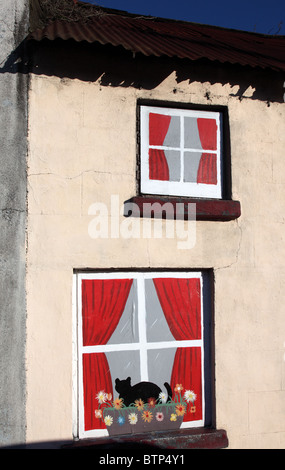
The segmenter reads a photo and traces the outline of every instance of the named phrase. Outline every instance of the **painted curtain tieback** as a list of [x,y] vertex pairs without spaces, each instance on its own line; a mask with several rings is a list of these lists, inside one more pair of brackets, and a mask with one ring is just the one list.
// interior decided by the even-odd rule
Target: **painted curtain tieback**
[[163,392],[161,392],[158,400],[150,397],[146,403],[142,399],[138,399],[129,406],[125,406],[122,398],[113,399],[112,395],[103,391],[98,392],[96,398],[99,407],[95,411],[95,417],[103,421],[110,435],[136,433],[167,429],[178,429],[181,425],[186,412],[195,413],[196,409],[195,403],[197,396],[195,392],[191,390],[184,390],[183,384],[176,384],[174,390],[175,394],[173,398],[167,401],[167,395]]

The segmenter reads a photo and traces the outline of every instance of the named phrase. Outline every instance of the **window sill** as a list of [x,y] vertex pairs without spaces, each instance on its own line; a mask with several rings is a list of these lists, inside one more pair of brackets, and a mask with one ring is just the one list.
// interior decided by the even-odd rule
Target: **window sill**
[[226,200],[183,198],[166,198],[154,196],[136,196],[125,202],[125,216],[129,216],[129,212],[131,209],[131,216],[137,217],[173,219],[193,220],[193,216],[190,208],[190,212],[188,212],[188,204],[196,204],[196,220],[202,221],[229,221],[237,219],[241,214],[240,201]]
[[76,441],[62,447],[66,448],[85,448],[106,450],[119,449],[139,449],[143,450],[149,448],[156,449],[220,449],[228,447],[228,438],[225,430],[219,430],[207,428],[194,428],[190,429],[181,429],[175,432],[171,431],[160,432],[131,435],[122,435],[114,437],[103,437],[95,439],[87,439]]

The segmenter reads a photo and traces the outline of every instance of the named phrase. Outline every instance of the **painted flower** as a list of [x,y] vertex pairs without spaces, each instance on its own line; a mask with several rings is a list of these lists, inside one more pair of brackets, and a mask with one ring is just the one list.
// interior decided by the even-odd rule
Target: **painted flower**
[[176,412],[178,416],[182,416],[184,415],[186,411],[186,407],[183,405],[176,405],[175,410],[176,408]]
[[95,411],[95,417],[98,418],[102,418],[102,411],[103,410],[97,409]]
[[148,405],[150,408],[154,408],[156,404],[156,399],[154,398],[149,398],[148,401]]
[[106,399],[109,401],[113,400],[112,399],[112,394],[111,393],[107,393],[106,395]]
[[161,420],[162,422],[164,418],[164,414],[161,412],[157,412],[156,415],[156,420],[161,422]]
[[195,413],[196,411],[196,406],[191,406],[190,409],[190,413]]
[[167,398],[168,398],[166,393],[162,392],[160,392],[159,395],[159,399],[161,403],[165,403],[167,402]]
[[107,415],[104,419],[105,425],[107,426],[111,426],[113,422],[113,417],[109,415]]
[[136,400],[135,401],[135,405],[139,411],[142,411],[144,408],[144,401],[140,399]]
[[121,427],[125,422],[125,417],[123,416],[119,416],[117,420],[118,423]]
[[142,419],[146,422],[150,423],[152,421],[153,417],[153,413],[150,411],[147,410],[142,413]]
[[176,384],[175,389],[174,387],[174,391],[177,393],[181,393],[182,392],[184,387],[183,388],[182,384]]
[[107,400],[107,395],[104,391],[100,391],[97,395],[96,397],[99,402],[99,404],[102,404],[106,402]]
[[137,423],[138,419],[138,417],[136,413],[130,413],[128,416],[129,422],[131,425],[135,425]]
[[196,401],[197,395],[193,392],[195,391],[190,390],[186,390],[184,394],[184,397],[187,403],[194,403],[195,399]]
[[172,413],[170,419],[170,421],[176,421],[177,419],[177,415],[174,413]]
[[123,404],[123,399],[119,398],[117,398],[113,401],[113,405],[117,410],[121,408],[122,408]]

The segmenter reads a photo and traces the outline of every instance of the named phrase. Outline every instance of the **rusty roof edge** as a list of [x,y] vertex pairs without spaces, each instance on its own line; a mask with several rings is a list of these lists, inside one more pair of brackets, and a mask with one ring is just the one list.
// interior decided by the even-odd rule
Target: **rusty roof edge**
[[[153,16],[149,15],[143,15],[134,13],[130,13],[126,11],[122,10],[112,9],[105,7],[99,7],[104,14],[104,11],[107,15],[122,16],[129,18],[136,19],[140,19],[151,20],[155,22],[175,23],[195,26],[208,28],[217,30],[221,30],[227,32],[232,32],[251,35],[255,36],[259,36],[265,38],[276,38],[285,39],[285,35],[258,33],[253,31],[243,30],[208,24],[204,23],[192,22],[184,20]],[[79,1],[76,3],[86,5],[86,2]]]
[[[64,41],[71,40],[78,42],[98,43],[103,45],[122,46],[125,50],[149,56],[164,56],[195,60],[203,58],[212,61],[226,62],[281,71],[285,70],[284,35],[269,35],[183,21],[135,14],[123,11],[99,7],[75,0],[30,0],[34,5],[52,2],[53,13],[57,7],[63,11],[61,18],[47,18],[46,24],[30,32],[27,39],[39,41],[44,39],[51,40],[60,39]],[[83,10],[88,13],[81,16]]]
[[[270,39],[285,39],[285,35],[274,35],[255,32],[250,31],[207,24],[182,20],[146,15],[142,15],[121,10],[113,9],[92,4],[82,1],[76,0],[74,3],[73,0],[65,0],[66,1],[74,4],[75,9],[80,8],[89,9],[94,12],[94,17],[103,16],[119,16],[136,20],[142,19],[157,22],[176,24],[184,24],[189,27],[190,25],[195,27],[195,26],[228,32],[232,32],[243,35],[247,34],[252,36]],[[48,21],[45,26],[56,20],[63,22],[67,20],[54,17],[55,18],[48,18]],[[41,4],[42,0],[30,0],[30,9],[32,4]],[[79,18],[72,20],[73,19],[68,20],[69,23],[82,21],[83,18],[77,17]],[[92,19],[91,14],[86,21]],[[43,29],[42,27],[35,29]],[[29,32],[33,32],[31,28]]]

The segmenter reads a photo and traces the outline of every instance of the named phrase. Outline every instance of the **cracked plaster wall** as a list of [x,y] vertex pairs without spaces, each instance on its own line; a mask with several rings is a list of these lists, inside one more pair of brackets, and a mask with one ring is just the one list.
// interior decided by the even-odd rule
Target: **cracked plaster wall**
[[0,444],[8,445],[25,442],[26,421],[25,417],[26,397],[25,374],[25,349],[26,335],[25,322],[26,318],[25,297],[25,254],[26,203],[27,109],[27,76],[21,74],[16,66],[10,69],[9,63],[14,51],[23,40],[27,33],[27,1],[21,0],[11,0],[7,2],[1,2],[0,9],[0,36],[1,40],[0,61],[0,133],[1,145],[0,168],[0,344]]
[[[28,256],[27,261],[28,367],[27,435],[29,439],[72,438],[72,276],[74,268],[150,267],[183,268],[213,268],[215,277],[215,338],[217,426],[227,430],[231,447],[285,447],[285,416],[284,337],[285,325],[283,312],[285,272],[284,259],[284,194],[285,172],[283,155],[285,140],[283,103],[252,99],[254,90],[249,83],[242,96],[238,84],[178,80],[174,71],[152,89],[118,86],[103,86],[99,78],[93,82],[42,75],[32,75],[30,90],[28,181]],[[95,202],[103,202],[108,207],[108,219],[111,223],[111,194],[118,196],[121,204],[136,194],[136,103],[138,98],[143,98],[200,104],[228,105],[230,121],[233,199],[240,200],[242,213],[239,219],[229,222],[198,222],[196,226],[196,244],[191,250],[178,250],[176,239],[92,239],[87,232],[92,216],[88,215],[89,206]]]

